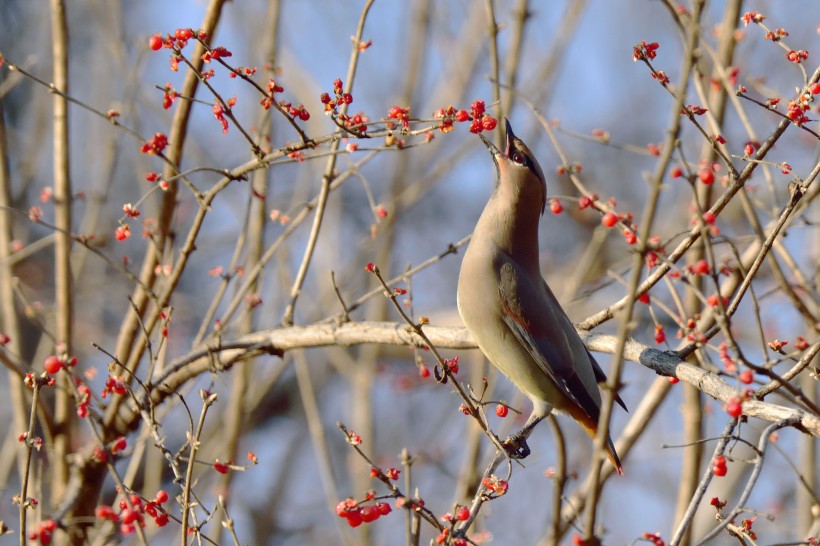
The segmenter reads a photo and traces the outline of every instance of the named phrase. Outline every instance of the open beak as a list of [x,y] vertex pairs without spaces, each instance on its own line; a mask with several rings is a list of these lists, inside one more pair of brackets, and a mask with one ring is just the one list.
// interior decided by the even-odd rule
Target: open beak
[[496,163],[497,163],[497,156],[503,156],[509,158],[512,148],[513,141],[516,137],[512,130],[509,120],[505,118],[505,148],[504,152],[498,149],[483,133],[479,133],[479,136],[487,148]]
[[497,161],[497,156],[502,155],[502,153],[483,133],[479,133],[478,135],[484,144],[487,148],[493,158],[494,161]]

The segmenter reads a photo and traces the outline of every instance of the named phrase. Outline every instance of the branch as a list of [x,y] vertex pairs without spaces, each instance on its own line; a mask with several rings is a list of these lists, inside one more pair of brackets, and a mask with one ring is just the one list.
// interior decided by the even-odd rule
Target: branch
[[[341,324],[324,323],[307,326],[284,327],[261,331],[212,347],[201,348],[171,362],[150,391],[153,402],[160,403],[174,390],[200,374],[214,369],[227,370],[237,362],[263,352],[280,356],[289,350],[302,348],[370,344],[405,346],[411,343],[420,347],[424,346],[423,340],[404,325],[390,322],[353,322]],[[726,402],[732,397],[743,398],[743,393],[715,374],[686,363],[674,353],[657,350],[629,339],[624,346],[623,359],[641,364],[661,375],[678,378],[717,400]],[[750,399],[743,402],[743,415],[771,422],[778,422],[784,419],[796,419],[794,427],[813,436],[820,437],[820,417],[801,410]],[[442,327],[427,325],[424,330],[430,342],[440,349],[466,350],[478,348],[475,342],[464,327]],[[578,330],[588,350],[612,355],[617,345],[617,336],[593,334]],[[126,422],[139,420],[139,414],[135,413]]]

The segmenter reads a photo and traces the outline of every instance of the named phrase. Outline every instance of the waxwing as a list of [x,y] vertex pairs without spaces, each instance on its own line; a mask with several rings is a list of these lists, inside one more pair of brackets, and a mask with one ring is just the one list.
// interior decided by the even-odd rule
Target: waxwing
[[[523,429],[507,440],[515,456],[524,457],[530,452],[525,440],[535,425],[555,410],[569,413],[593,439],[597,431],[601,405],[601,396],[598,384],[606,381],[606,376],[584,345],[572,323],[541,275],[539,259],[538,226],[546,204],[546,184],[544,175],[536,159],[525,143],[514,135],[509,123],[506,119],[505,148],[503,152],[480,134],[495,163],[497,178],[495,189],[479,219],[464,257],[459,276],[457,298],[459,313],[484,355],[532,401],[534,408]],[[612,442],[608,437],[608,457],[621,474],[623,469]],[[616,401],[626,410],[623,401],[616,394]]]

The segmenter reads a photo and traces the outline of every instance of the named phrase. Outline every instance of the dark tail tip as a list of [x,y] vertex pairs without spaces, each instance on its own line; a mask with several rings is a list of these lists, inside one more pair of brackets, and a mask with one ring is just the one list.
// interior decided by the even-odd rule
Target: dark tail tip
[[623,476],[624,472],[621,462],[615,449],[613,442],[612,442],[611,438],[608,439],[607,452],[608,457],[611,462],[619,474]]

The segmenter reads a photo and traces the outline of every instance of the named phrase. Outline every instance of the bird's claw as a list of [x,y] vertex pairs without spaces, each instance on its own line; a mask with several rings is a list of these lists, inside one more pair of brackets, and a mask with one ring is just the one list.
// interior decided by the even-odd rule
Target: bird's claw
[[503,443],[504,448],[510,457],[514,459],[523,459],[530,455],[531,451],[527,443],[526,439],[516,434],[508,437]]

